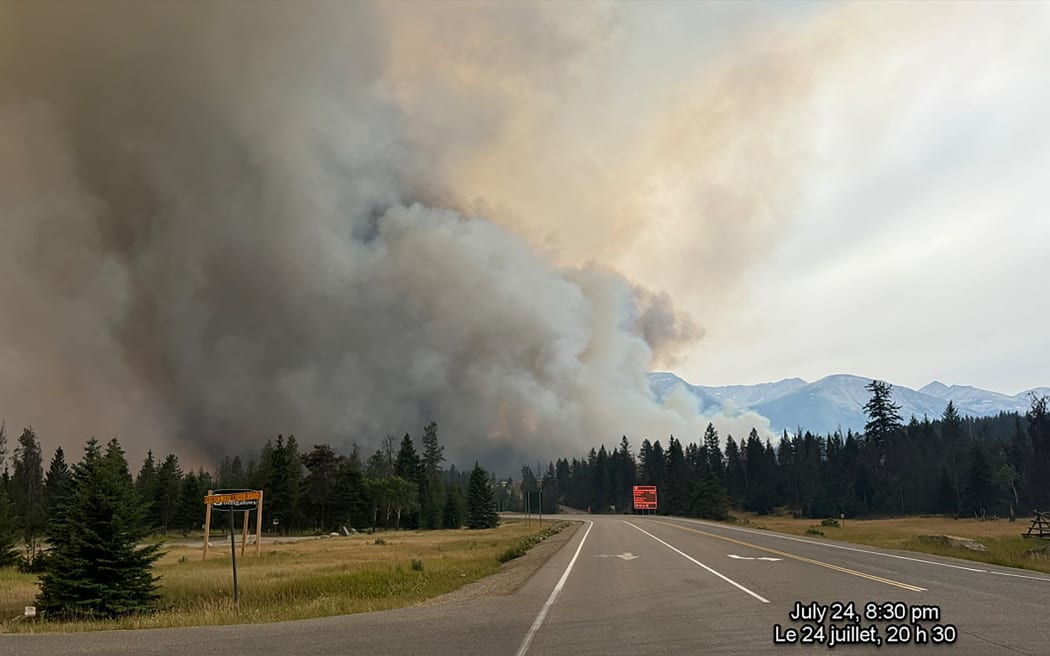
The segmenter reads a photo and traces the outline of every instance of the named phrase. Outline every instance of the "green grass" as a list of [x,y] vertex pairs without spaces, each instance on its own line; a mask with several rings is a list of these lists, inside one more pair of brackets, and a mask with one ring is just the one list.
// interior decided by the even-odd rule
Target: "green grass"
[[[831,539],[860,544],[893,549],[901,549],[986,563],[1050,573],[1050,540],[1021,538],[1031,522],[1021,517],[1015,522],[1000,520],[957,519],[940,516],[917,516],[861,520],[848,518],[837,527],[827,520],[799,519],[786,516],[741,514],[735,521],[741,525],[799,535],[818,535]],[[934,540],[920,539],[920,535],[944,535],[962,537],[985,545],[988,551],[980,551],[948,545]]]
[[499,558],[500,562],[506,562],[522,556],[530,549],[537,544],[547,538],[556,534],[570,524],[567,522],[558,522],[558,523],[537,532],[520,540],[517,544],[503,552]]
[[448,592],[496,572],[508,550],[537,543],[541,533],[522,521],[506,520],[499,528],[484,530],[385,532],[379,545],[373,535],[319,539],[289,544],[263,544],[261,556],[255,556],[251,547],[243,559],[238,552],[239,610],[232,603],[232,578],[229,550],[211,548],[207,562],[202,560],[200,548],[170,547],[154,570],[161,578],[158,612],[107,621],[69,622],[25,621],[14,620],[34,598],[38,590],[35,576],[20,574],[12,569],[0,570],[0,632],[62,632],[279,621],[381,610],[407,606]]

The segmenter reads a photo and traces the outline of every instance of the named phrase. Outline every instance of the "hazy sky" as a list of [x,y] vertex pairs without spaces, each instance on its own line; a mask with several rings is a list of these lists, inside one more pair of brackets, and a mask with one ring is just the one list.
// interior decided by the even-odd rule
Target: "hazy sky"
[[1013,393],[1050,382],[1050,224],[1046,206],[1050,176],[1050,4],[966,3],[764,4],[760,3],[638,3],[619,13],[606,53],[615,72],[603,94],[591,94],[599,128],[579,127],[611,154],[610,168],[631,171],[645,181],[632,198],[643,221],[618,244],[561,236],[564,255],[605,259],[644,284],[667,291],[707,332],[673,369],[692,382],[706,384],[754,383],[795,376],[813,380],[832,373],[853,373],[917,387],[934,379]]
[[[994,3],[983,6],[944,5],[922,11],[910,5],[892,6],[900,32],[918,32],[898,38],[893,28],[860,61],[845,61],[818,79],[805,130],[809,157],[798,180],[798,205],[783,209],[788,228],[741,290],[741,310],[735,322],[708,321],[708,339],[698,347],[681,373],[704,382],[753,382],[797,375],[811,380],[834,371],[881,377],[914,387],[934,379],[1013,392],[1048,382],[1050,363],[1050,216],[1045,205],[1050,184],[1050,18],[1047,5]],[[844,34],[865,29],[864,21],[842,20]],[[798,29],[809,30],[824,17],[814,14],[811,24],[797,23]],[[867,11],[890,9],[873,3]]]

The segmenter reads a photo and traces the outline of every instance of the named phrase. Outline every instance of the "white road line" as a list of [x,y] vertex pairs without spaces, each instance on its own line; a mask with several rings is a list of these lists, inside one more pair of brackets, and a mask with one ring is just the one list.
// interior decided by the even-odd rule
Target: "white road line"
[[734,581],[706,565],[638,526],[628,521],[622,520],[625,523],[633,527],[697,565],[753,597],[763,603],[770,603],[768,600]]
[[589,521],[587,529],[582,538],[571,560],[532,624],[515,656],[524,656],[526,653],[535,635],[541,626],[548,612],[555,602],[561,591],[579,555],[593,525],[593,521]]
[[724,525],[678,517],[665,517],[669,520],[674,520],[701,525],[713,528],[718,528],[777,538],[831,548],[868,554],[938,566],[979,573],[1002,575],[1028,579],[1050,583],[1050,578],[1034,576],[1028,576],[970,567],[875,551],[790,536],[770,531],[758,530]]

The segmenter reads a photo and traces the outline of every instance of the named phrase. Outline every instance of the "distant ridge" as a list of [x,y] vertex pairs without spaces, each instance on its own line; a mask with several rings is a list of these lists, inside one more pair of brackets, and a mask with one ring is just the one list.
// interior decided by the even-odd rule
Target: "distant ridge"
[[[649,373],[650,386],[656,398],[661,399],[676,386],[681,385],[697,399],[698,410],[708,413],[724,409],[750,409],[768,418],[774,431],[795,431],[797,427],[824,434],[840,429],[862,430],[867,420],[863,407],[871,395],[864,387],[873,379],[849,374],[833,374],[811,383],[797,377],[757,385],[705,386],[689,384],[675,374],[667,372]],[[893,384],[893,400],[902,407],[900,414],[906,423],[911,417],[937,419],[951,399],[961,415],[979,417],[996,415],[1002,412],[1024,412],[1030,408],[1030,394],[1050,397],[1050,387],[1039,387],[1011,396],[970,386],[949,385],[935,380],[917,390]]]

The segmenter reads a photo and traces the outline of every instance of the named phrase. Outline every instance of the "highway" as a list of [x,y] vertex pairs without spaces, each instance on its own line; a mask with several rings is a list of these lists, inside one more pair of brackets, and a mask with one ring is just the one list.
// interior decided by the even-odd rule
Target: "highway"
[[514,593],[462,602],[431,604],[399,610],[285,623],[37,636],[0,636],[0,653],[30,656],[89,654],[318,654],[501,654],[523,656],[530,654],[765,654],[826,653],[834,640],[833,653],[1050,654],[1050,576],[967,561],[879,549],[692,520],[657,517],[587,515],[563,547]]

